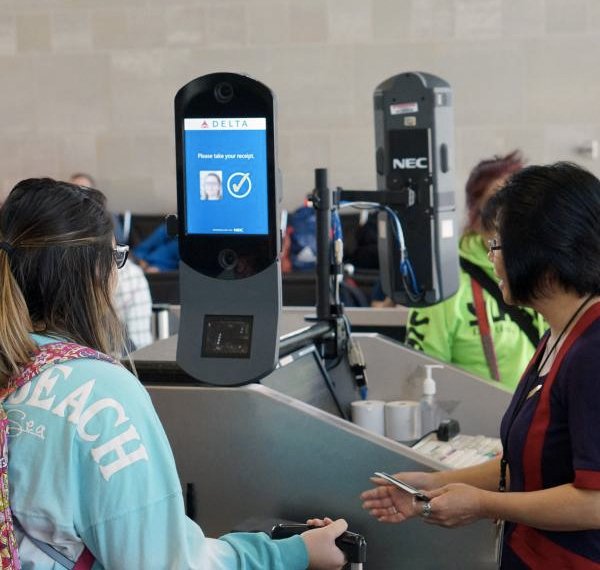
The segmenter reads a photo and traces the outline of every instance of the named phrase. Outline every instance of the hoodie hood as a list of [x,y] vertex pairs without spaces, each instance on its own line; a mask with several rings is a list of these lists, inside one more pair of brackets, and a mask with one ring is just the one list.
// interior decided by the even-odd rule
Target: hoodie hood
[[480,234],[470,233],[462,236],[459,243],[459,256],[480,267],[497,283],[498,278],[495,274],[493,264],[488,257],[488,249],[483,237]]

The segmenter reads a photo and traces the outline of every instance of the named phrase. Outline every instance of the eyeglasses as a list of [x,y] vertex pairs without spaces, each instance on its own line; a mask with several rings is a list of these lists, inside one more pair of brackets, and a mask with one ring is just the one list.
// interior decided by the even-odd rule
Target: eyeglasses
[[497,238],[492,239],[488,240],[488,247],[489,253],[493,253],[497,251],[502,249],[502,246]]
[[129,251],[129,246],[122,244],[116,244],[113,248],[113,255],[117,268],[120,269],[124,266],[127,260]]

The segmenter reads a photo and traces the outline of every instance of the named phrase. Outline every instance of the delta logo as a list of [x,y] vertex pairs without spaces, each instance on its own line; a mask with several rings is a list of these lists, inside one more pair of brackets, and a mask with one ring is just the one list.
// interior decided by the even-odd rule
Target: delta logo
[[248,127],[248,123],[246,119],[212,119],[211,124],[212,128],[219,129],[242,129]]

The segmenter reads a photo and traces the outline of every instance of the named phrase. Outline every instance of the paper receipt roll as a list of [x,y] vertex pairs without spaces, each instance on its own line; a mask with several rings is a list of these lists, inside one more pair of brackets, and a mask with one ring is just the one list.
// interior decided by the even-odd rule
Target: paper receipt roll
[[384,414],[385,402],[377,400],[359,400],[351,403],[351,407],[352,421],[358,425],[372,432],[380,435],[384,435]]
[[388,437],[397,441],[408,441],[417,439],[421,437],[421,418],[420,405],[418,401],[406,400],[395,401],[387,402],[385,406],[385,435]]

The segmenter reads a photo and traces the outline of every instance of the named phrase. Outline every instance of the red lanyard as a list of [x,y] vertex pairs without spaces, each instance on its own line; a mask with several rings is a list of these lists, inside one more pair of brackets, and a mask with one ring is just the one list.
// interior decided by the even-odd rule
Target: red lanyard
[[486,313],[482,287],[475,279],[471,278],[471,284],[473,295],[475,309],[484,355],[486,359],[491,376],[496,381],[500,382],[501,380],[494,344],[488,319]]

